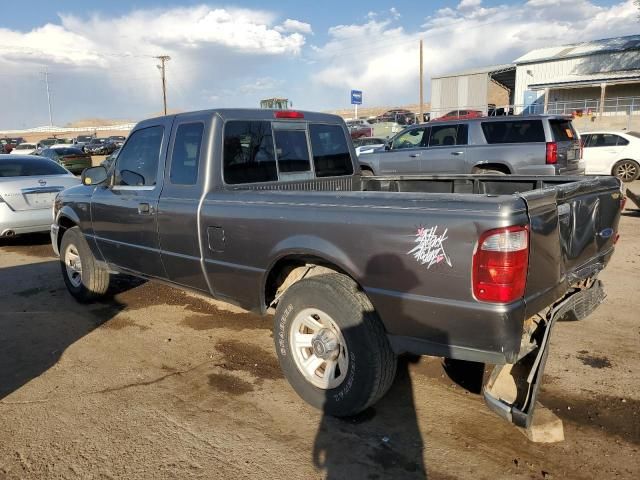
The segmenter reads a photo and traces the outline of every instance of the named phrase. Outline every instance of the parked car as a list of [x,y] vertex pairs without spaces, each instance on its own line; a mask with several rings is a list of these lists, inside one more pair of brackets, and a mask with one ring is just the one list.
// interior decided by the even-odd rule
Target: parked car
[[2,154],[0,158],[0,237],[10,237],[20,234],[45,231],[50,230],[52,205],[56,194],[66,188],[80,184],[80,180],[60,165],[46,158],[35,156]]
[[74,145],[82,150],[83,150],[85,145],[95,138],[95,135],[78,135],[74,140]]
[[57,138],[55,143],[54,144],[49,146],[49,148],[67,147],[74,146],[74,144],[73,139],[67,138]]
[[122,147],[122,146],[126,140],[126,136],[109,136],[108,138],[107,136],[107,141],[116,145],[117,148]]
[[404,109],[393,109],[385,112],[378,117],[378,122],[390,122],[405,126],[414,124],[419,122],[416,114],[408,110]]
[[355,148],[356,155],[359,156],[362,154],[370,153],[374,151],[383,149],[386,143],[386,139],[381,138],[377,137],[361,137],[353,140],[353,144]]
[[63,147],[59,148],[47,148],[42,150],[38,155],[46,157],[58,163],[73,173],[78,174],[82,172],[86,168],[91,167],[92,163],[91,156],[77,148]]
[[89,143],[85,144],[84,149],[85,152],[92,155],[108,155],[112,153],[118,148],[116,144],[111,142],[104,138],[93,138]]
[[484,116],[483,112],[478,110],[452,110],[444,115],[432,121],[440,121],[455,120],[476,118]]
[[444,173],[510,174],[535,175],[584,175],[584,164],[581,160],[580,138],[573,127],[570,117],[555,115],[537,115],[512,117],[489,117],[424,124],[407,128],[392,138],[387,144],[384,151],[376,151],[360,158],[363,174],[370,175]]
[[586,174],[593,175],[613,175],[625,182],[632,182],[640,177],[640,132],[597,131],[585,133],[581,135],[583,143],[585,168]]
[[0,153],[9,153],[18,145],[25,142],[25,139],[21,137],[7,137],[0,139],[1,148],[0,149]]
[[24,142],[26,143],[21,143],[14,148],[10,153],[12,154],[27,155],[33,154],[36,150],[37,149],[37,145],[33,143],[28,143]]
[[48,138],[40,140],[37,143],[37,150],[40,151],[50,147],[54,145],[58,142],[57,138],[53,137],[48,137]]
[[53,209],[52,246],[60,255],[61,274],[71,295],[83,302],[99,299],[109,290],[110,272],[123,272],[197,291],[264,314],[275,308],[273,339],[279,361],[287,379],[300,396],[329,415],[346,416],[357,414],[379,400],[393,383],[398,353],[437,355],[498,365],[483,393],[489,406],[502,417],[524,427],[530,425],[554,323],[559,318],[582,319],[600,304],[605,294],[597,276],[613,255],[623,200],[620,181],[610,176],[587,180],[572,177],[446,176],[361,178],[348,131],[341,117],[313,112],[223,109],[171,115],[143,121],[134,128],[110,172],[99,166],[84,171],[82,185],[59,193]]

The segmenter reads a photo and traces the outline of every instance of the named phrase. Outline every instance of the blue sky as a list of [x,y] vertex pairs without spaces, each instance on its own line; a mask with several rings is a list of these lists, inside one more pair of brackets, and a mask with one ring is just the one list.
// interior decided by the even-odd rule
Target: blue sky
[[276,95],[290,97],[295,107],[322,110],[348,107],[348,93],[351,88],[363,89],[365,105],[399,105],[417,102],[418,88],[417,69],[419,37],[425,40],[426,92],[429,97],[429,76],[480,65],[509,62],[534,48],[638,32],[637,10],[632,0],[608,1],[586,0],[530,0],[522,2],[468,0],[423,2],[341,1],[310,2],[287,0],[269,3],[252,0],[229,2],[146,0],[79,1],[26,0],[12,6],[10,16],[4,16],[0,32],[0,89],[6,92],[0,114],[0,128],[27,128],[48,123],[43,71],[49,69],[55,123],[59,125],[86,118],[126,119],[137,120],[161,111],[160,78],[153,56],[166,53],[173,57],[167,66],[169,107],[180,111],[225,106],[256,107],[260,98]]

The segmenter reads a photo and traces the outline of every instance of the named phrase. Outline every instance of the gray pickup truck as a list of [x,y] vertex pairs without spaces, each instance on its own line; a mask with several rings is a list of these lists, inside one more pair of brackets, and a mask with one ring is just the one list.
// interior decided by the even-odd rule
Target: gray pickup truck
[[570,117],[558,115],[483,117],[432,122],[409,127],[391,138],[385,146],[359,158],[363,175],[459,173],[538,175],[575,175],[584,174],[585,170],[579,136],[573,127]]
[[273,336],[277,355],[287,379],[302,398],[331,415],[348,416],[362,411],[382,397],[394,380],[397,355],[407,352],[496,364],[483,392],[491,409],[517,425],[529,425],[548,349],[548,337],[557,318],[585,318],[605,296],[597,276],[613,254],[623,197],[619,181],[612,177],[507,176],[361,177],[346,125],[338,116],[310,112],[222,109],[174,115],[143,121],[133,129],[109,174],[102,166],[84,170],[82,184],[59,193],[55,201],[51,237],[68,291],[83,303],[107,294],[111,273],[124,273],[163,281],[262,313],[275,312]]

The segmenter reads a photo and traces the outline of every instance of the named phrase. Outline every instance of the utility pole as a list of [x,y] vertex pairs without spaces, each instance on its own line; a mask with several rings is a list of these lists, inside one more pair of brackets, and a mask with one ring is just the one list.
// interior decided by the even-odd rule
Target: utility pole
[[164,111],[164,115],[167,115],[167,109],[166,86],[165,63],[172,58],[167,55],[162,55],[155,57],[161,61],[161,65],[157,65],[161,72],[162,81],[163,101]]
[[45,67],[45,71],[41,73],[43,73],[45,79],[47,98],[48,102],[49,124],[50,127],[53,126],[52,117],[51,96],[50,94],[49,81],[49,76],[48,67]]
[[424,40],[420,39],[419,48],[419,83],[420,81],[419,88],[419,105],[420,103],[419,110],[419,123],[424,123],[424,108],[423,85],[424,85],[423,78],[423,41]]

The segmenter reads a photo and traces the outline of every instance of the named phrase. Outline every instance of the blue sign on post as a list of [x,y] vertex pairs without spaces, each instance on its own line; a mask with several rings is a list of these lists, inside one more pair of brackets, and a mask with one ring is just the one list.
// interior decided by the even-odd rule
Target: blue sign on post
[[351,90],[351,104],[354,105],[361,105],[362,103],[362,91],[356,90]]

